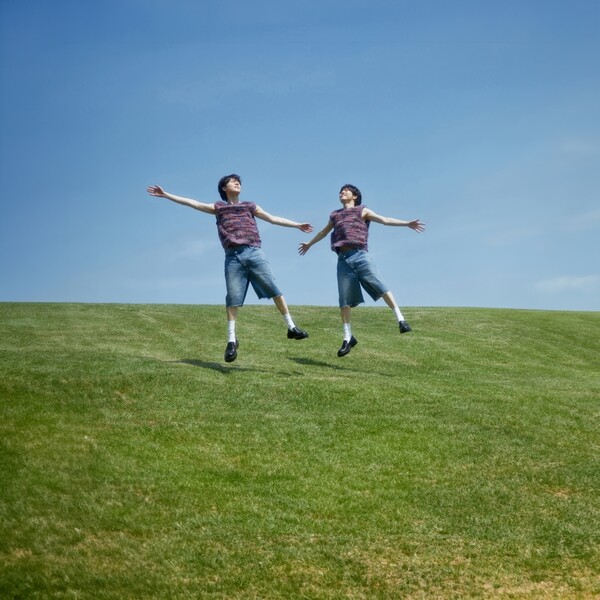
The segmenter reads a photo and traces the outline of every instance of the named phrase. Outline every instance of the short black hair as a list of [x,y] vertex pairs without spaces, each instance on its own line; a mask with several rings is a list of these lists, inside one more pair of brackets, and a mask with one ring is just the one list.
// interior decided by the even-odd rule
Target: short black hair
[[351,184],[345,184],[340,188],[340,192],[345,189],[349,190],[352,194],[356,196],[355,204],[356,206],[361,205],[362,201],[362,196],[360,190],[355,186]]
[[223,201],[227,201],[227,197],[226,194],[222,188],[228,184],[230,180],[234,180],[238,181],[241,186],[241,177],[236,174],[231,174],[224,176],[219,180],[218,185],[218,191],[220,196]]

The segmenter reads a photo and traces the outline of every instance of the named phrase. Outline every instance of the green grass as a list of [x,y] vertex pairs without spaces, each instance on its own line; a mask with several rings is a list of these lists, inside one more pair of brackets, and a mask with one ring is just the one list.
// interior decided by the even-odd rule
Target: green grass
[[0,598],[261,598],[592,598],[600,595],[600,435],[600,313],[434,308],[405,310],[414,333],[400,336],[388,308],[356,308],[352,330],[360,342],[346,358],[336,358],[342,332],[337,308],[293,307],[296,322],[311,333],[308,341],[287,340],[282,319],[272,305],[248,306],[240,311],[238,361],[223,363],[226,326],[223,306],[20,304],[0,304]]

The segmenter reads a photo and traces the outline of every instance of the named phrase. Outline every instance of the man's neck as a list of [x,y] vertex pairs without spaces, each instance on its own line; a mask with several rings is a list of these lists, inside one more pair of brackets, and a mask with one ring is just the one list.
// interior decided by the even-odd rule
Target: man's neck
[[235,204],[240,203],[239,196],[239,194],[231,195],[233,194],[227,194],[227,203],[230,204]]

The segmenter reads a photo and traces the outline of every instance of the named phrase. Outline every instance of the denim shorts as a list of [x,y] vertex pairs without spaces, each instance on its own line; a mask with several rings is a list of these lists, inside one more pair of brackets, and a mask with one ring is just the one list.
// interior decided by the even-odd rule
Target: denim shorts
[[233,307],[243,306],[249,284],[251,284],[259,299],[276,297],[282,294],[277,284],[265,255],[261,248],[243,245],[232,248],[228,248],[225,252],[225,277],[227,294],[226,299],[226,307]]
[[365,290],[374,301],[380,299],[390,288],[384,283],[375,265],[368,252],[364,250],[353,249],[338,254],[337,273],[339,297],[339,307],[354,307],[364,302],[361,287]]

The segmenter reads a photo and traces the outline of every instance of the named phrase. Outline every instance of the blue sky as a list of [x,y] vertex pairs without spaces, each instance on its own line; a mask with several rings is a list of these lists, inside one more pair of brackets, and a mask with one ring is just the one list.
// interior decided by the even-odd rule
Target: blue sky
[[[157,183],[171,192],[209,202],[217,201],[216,184],[221,175],[235,171],[243,176],[242,199],[257,202],[270,213],[322,227],[338,205],[339,186],[349,182],[361,188],[364,204],[383,216],[423,220],[429,229],[420,235],[405,228],[371,226],[370,250],[401,306],[468,306],[600,311],[600,3],[596,0],[445,0],[193,1],[189,0],[5,1],[0,2],[0,173],[3,179],[0,218],[0,301],[176,303],[223,304],[223,256],[212,217],[145,194],[147,185]],[[259,221],[264,249],[289,304],[337,305],[335,258],[325,239],[300,258],[296,247],[310,236]],[[259,302],[250,290],[248,303]]]

